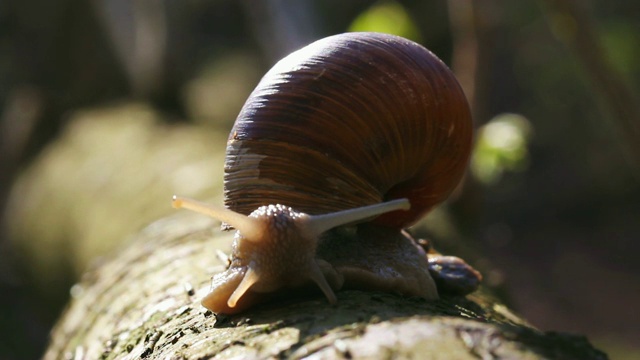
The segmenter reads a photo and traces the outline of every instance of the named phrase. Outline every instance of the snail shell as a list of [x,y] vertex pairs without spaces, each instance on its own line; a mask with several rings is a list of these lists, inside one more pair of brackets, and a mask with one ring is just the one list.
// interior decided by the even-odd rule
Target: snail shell
[[228,270],[213,277],[211,293],[202,301],[204,306],[217,313],[237,313],[283,289],[304,289],[315,282],[332,304],[337,301],[334,291],[344,288],[373,289],[432,299],[439,297],[436,285],[430,274],[426,253],[401,229],[413,223],[449,195],[461,179],[469,157],[472,138],[472,124],[467,101],[453,74],[438,58],[422,46],[397,36],[375,33],[346,33],[319,40],[285,57],[267,73],[250,96],[239,114],[228,141],[224,180],[226,209],[207,205],[193,200],[174,197],[174,206],[189,208],[215,217],[237,229]]
[[225,206],[246,215],[264,204],[283,204],[311,215],[355,208],[397,198],[409,198],[411,211],[389,213],[377,219],[377,223],[400,228],[411,225],[437,204],[445,200],[459,182],[467,165],[472,142],[472,124],[468,104],[461,87],[448,67],[427,49],[401,37],[376,33],[346,33],[319,40],[281,60],[267,73],[250,96],[238,117],[229,138],[225,168]]

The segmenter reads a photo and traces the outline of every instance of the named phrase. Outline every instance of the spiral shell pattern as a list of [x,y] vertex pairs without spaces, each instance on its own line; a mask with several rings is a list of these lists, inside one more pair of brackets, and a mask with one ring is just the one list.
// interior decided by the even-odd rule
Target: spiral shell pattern
[[265,75],[242,108],[228,140],[224,179],[226,207],[246,215],[263,205],[281,204],[309,214],[319,214],[358,207],[404,197],[410,200],[412,209],[383,215],[373,221],[380,224],[399,228],[409,226],[435,206],[447,198],[462,178],[470,154],[473,131],[468,103],[455,77],[445,64],[427,49],[416,43],[400,37],[377,33],[344,33],[319,40],[291,54],[280,61]]

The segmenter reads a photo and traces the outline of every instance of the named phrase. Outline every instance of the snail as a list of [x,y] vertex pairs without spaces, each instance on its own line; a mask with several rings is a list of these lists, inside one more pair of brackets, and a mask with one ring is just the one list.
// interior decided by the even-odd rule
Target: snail
[[[419,220],[424,214],[447,198],[461,180],[469,158],[473,131],[469,108],[462,90],[452,73],[442,61],[421,45],[400,37],[378,33],[345,33],[318,40],[280,60],[262,79],[243,106],[228,139],[224,171],[225,207],[208,205],[195,200],[174,196],[173,207],[193,210],[214,217],[236,231],[227,270],[213,277],[210,292],[201,303],[214,313],[233,314],[243,311],[275,294],[318,287],[332,305],[337,302],[336,291],[344,288],[378,290],[431,300],[439,298],[438,290],[431,274],[439,257],[429,256],[404,229]],[[479,273],[462,267],[444,266],[457,269],[479,282]],[[450,257],[444,264],[464,263],[461,259]]]

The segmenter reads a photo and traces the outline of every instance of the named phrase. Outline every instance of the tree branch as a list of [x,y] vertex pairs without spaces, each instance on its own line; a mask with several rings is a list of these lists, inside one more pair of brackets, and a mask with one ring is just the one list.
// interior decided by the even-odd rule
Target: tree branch
[[78,358],[107,359],[122,358],[185,359],[229,358],[240,356],[244,358],[299,358],[313,356],[320,358],[346,358],[413,357],[470,359],[481,358],[560,358],[605,359],[606,355],[591,347],[585,338],[578,336],[544,333],[533,328],[486,295],[478,293],[468,298],[456,297],[430,302],[415,298],[404,298],[390,294],[353,291],[338,292],[339,305],[331,307],[319,292],[299,298],[280,299],[257,307],[237,316],[216,316],[199,305],[199,301],[207,292],[210,275],[225,268],[216,255],[218,249],[228,250],[232,234],[219,232],[216,224],[195,214],[185,213],[158,221],[136,235],[125,249],[84,276],[81,282],[72,289],[73,300],[52,333],[52,340],[43,359]]

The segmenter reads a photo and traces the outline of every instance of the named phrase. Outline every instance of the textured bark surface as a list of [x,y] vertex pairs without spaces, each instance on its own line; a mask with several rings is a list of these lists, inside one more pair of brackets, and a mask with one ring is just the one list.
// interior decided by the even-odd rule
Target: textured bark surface
[[85,275],[81,282],[72,289],[73,300],[53,331],[50,345],[44,359],[121,359],[296,358],[359,358],[484,359],[501,358],[606,359],[606,355],[592,347],[584,337],[557,333],[543,333],[533,328],[502,305],[480,293],[464,298],[448,298],[433,302],[387,294],[352,291],[338,292],[338,306],[330,306],[320,293],[303,298],[283,299],[259,306],[240,315],[229,317],[217,317],[200,306],[199,302],[208,290],[210,275],[225,268],[216,255],[217,248],[228,252],[233,234],[220,232],[216,223],[195,214],[184,213],[156,222],[134,237],[124,249]]

